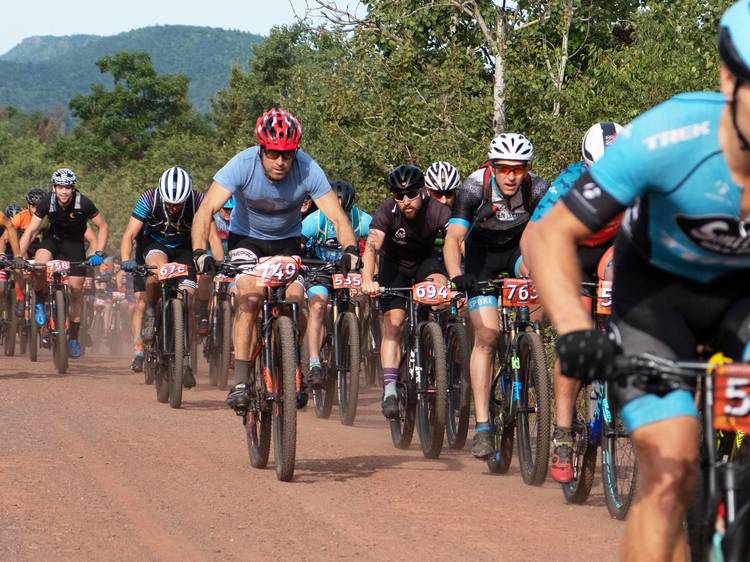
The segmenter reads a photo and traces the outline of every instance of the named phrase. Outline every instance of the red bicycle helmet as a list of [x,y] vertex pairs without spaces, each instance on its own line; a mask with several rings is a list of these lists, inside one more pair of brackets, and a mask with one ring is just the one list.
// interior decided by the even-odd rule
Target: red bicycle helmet
[[295,150],[298,148],[302,134],[301,127],[297,119],[290,113],[283,109],[272,108],[260,116],[256,122],[255,135],[258,142],[264,149],[284,151]]

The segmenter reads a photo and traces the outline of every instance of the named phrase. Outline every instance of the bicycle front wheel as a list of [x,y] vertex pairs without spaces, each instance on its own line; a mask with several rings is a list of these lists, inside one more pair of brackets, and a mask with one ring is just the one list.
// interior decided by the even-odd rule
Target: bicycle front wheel
[[360,348],[359,327],[356,315],[352,312],[345,312],[341,318],[339,328],[339,343],[338,348],[339,354],[337,367],[339,388],[339,412],[341,423],[345,425],[352,425],[356,416],[358,400],[360,369]]
[[274,444],[275,461],[277,478],[282,481],[290,481],[293,477],[295,465],[297,420],[296,401],[297,360],[296,337],[293,323],[290,317],[282,316],[275,320],[273,328],[274,363],[272,371],[274,406],[273,410]]
[[63,289],[56,289],[54,295],[54,312],[55,332],[53,342],[54,349],[53,350],[54,363],[57,371],[60,375],[66,373],[68,366],[68,349],[66,327],[67,320],[65,296]]
[[603,418],[602,469],[602,482],[604,490],[605,501],[610,514],[615,519],[624,520],[635,495],[637,476],[637,463],[635,447],[631,441],[618,410],[613,403],[610,392],[605,390]]
[[517,424],[519,464],[522,477],[525,483],[531,485],[542,485],[546,477],[549,459],[550,447],[551,412],[551,390],[546,365],[543,343],[540,335],[534,332],[521,333],[518,342],[518,353],[520,360],[520,377],[521,387],[518,395]]
[[423,455],[427,458],[438,458],[442,449],[445,430],[447,406],[447,374],[445,344],[440,326],[435,322],[428,322],[423,325],[420,341],[422,361],[423,365],[422,378],[423,384],[418,393],[417,402],[417,424]]
[[169,403],[172,408],[180,408],[182,399],[184,359],[184,338],[183,307],[182,301],[178,299],[171,299],[168,303],[168,312],[171,316],[170,345],[169,372]]
[[572,453],[573,475],[573,481],[561,485],[565,499],[568,503],[583,504],[589,496],[593,483],[596,465],[597,445],[591,442],[588,423],[591,418],[590,410],[589,387],[583,385],[576,398],[575,414],[573,424],[573,449]]

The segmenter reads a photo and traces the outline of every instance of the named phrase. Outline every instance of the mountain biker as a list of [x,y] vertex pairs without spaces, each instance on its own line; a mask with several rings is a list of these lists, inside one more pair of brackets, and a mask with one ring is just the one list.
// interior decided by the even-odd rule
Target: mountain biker
[[455,202],[457,191],[461,185],[461,180],[459,172],[452,164],[442,161],[437,161],[432,164],[425,170],[424,175],[425,187],[429,196],[452,208]]
[[[146,190],[137,201],[123,235],[120,251],[123,270],[131,272],[137,270],[139,258],[131,259],[135,239],[141,234],[143,262],[148,266],[158,266],[173,262],[188,265],[189,275],[181,279],[179,286],[192,296],[197,286],[197,279],[192,257],[191,231],[196,213],[204,198],[203,193],[192,189],[192,180],[188,173],[180,167],[174,166],[164,171],[160,178],[158,187]],[[150,342],[154,336],[156,321],[156,307],[159,296],[159,281],[154,275],[146,278],[146,306],[143,317],[141,334],[144,342]],[[208,237],[212,250],[217,257],[224,257],[215,227],[211,223]],[[189,367],[185,369],[183,385],[188,389],[196,385],[194,377]],[[192,297],[189,302],[189,309],[192,310]]]
[[[325,216],[331,220],[343,247],[342,264],[346,270],[359,268],[359,259],[354,234],[346,216],[319,165],[306,153],[299,148],[302,132],[299,122],[292,114],[283,109],[271,108],[257,119],[255,130],[258,146],[249,148],[237,154],[217,173],[194,222],[192,235],[194,259],[200,271],[209,271],[213,266],[213,259],[205,250],[206,239],[213,216],[231,196],[235,195],[235,207],[231,216],[228,243],[230,259],[245,260],[277,255],[297,255],[300,251],[301,215],[300,211],[304,197],[308,194]],[[250,360],[255,343],[253,333],[264,288],[258,285],[250,270],[236,275],[237,300],[238,304],[234,325],[235,367],[235,383],[227,398],[227,405],[241,413],[247,408],[254,383],[254,367]],[[301,280],[287,287],[286,298],[303,305],[304,288]],[[300,408],[307,403],[307,391],[303,386],[297,404]]]
[[[319,354],[324,334],[322,328],[325,310],[327,306],[330,287],[319,284],[307,286],[308,310],[307,338],[309,349],[309,367],[308,384],[313,388],[318,388],[322,383],[322,372]],[[318,210],[309,215],[302,223],[302,242],[312,256],[322,260],[338,261],[342,258],[343,249],[336,237],[336,232],[332,222]],[[336,180],[331,183],[331,189],[336,193],[342,208],[347,215],[357,240],[367,237],[372,218],[369,214],[354,206],[356,195],[354,187],[349,183],[342,180]]]
[[[532,234],[536,223],[562,198],[570,191],[574,184],[604,153],[605,149],[612,144],[622,129],[619,124],[610,122],[601,122],[593,125],[587,130],[583,138],[581,147],[583,159],[567,167],[551,184],[549,189],[537,206],[525,230],[521,240],[521,250],[524,255],[528,254],[527,241]],[[556,424],[553,434],[553,447],[550,465],[550,474],[557,482],[564,483],[572,481],[573,471],[571,460],[573,443],[572,424],[576,397],[580,388],[580,382],[561,375],[559,371],[559,362],[556,362],[553,376],[556,417]],[[588,239],[580,243],[577,248],[577,254],[581,267],[582,280],[589,282],[596,282],[599,262],[612,245],[623,214],[618,214],[605,227]],[[584,296],[583,305],[590,311],[592,305],[591,298]]]
[[[86,262],[92,266],[99,266],[103,261],[108,235],[108,224],[93,202],[82,194],[76,187],[77,179],[73,171],[67,168],[59,168],[52,173],[51,180],[52,190],[44,195],[39,201],[29,224],[21,238],[20,249],[22,254],[26,254],[34,238],[42,227],[42,221],[47,217],[49,225],[34,256],[36,265],[42,265],[53,259],[57,259],[75,262]],[[79,358],[81,353],[78,337],[83,303],[82,292],[86,266],[82,263],[71,266],[68,282],[70,293],[70,301],[69,350],[71,358]],[[45,297],[47,286],[44,269],[36,269],[34,276],[34,287],[36,298],[35,320],[40,327],[46,325]],[[84,244],[84,238],[89,220],[97,229],[94,254],[87,259]]]
[[[450,216],[450,208],[425,193],[425,177],[418,167],[410,164],[397,166],[389,175],[386,182],[393,195],[384,201],[374,212],[363,256],[362,291],[372,297],[378,296],[380,287],[405,287],[421,281],[429,280],[442,285],[448,285],[444,267],[435,250],[435,239],[444,232]],[[384,416],[389,419],[397,418],[399,414],[396,386],[401,355],[400,342],[406,314],[405,300],[394,296],[383,296],[380,301],[383,314],[383,333],[380,351],[384,386],[382,410]],[[378,281],[373,280],[378,255],[379,259]]]
[[[570,193],[537,224],[530,242],[530,265],[544,306],[558,331],[557,349],[563,374],[584,380],[611,373],[618,343],[626,354],[649,352],[671,359],[694,359],[697,345],[707,343],[738,360],[750,335],[747,329],[750,313],[747,281],[750,270],[750,239],[748,235],[750,202],[750,1],[740,0],[723,13],[719,29],[720,93],[682,93],[642,114],[623,130],[616,143],[576,183]],[[629,512],[621,554],[627,560],[685,560],[688,556],[682,522],[696,478],[700,429],[693,393],[682,389],[659,395],[647,393],[629,384],[614,386],[624,420],[637,451],[639,467],[637,496]],[[616,242],[612,317],[614,342],[594,329],[589,311],[584,309],[579,298],[580,279],[575,247],[627,208]]]
[[[459,191],[449,224],[443,251],[446,269],[457,289],[467,293],[469,314],[474,332],[474,343],[471,355],[471,382],[474,399],[476,424],[472,453],[476,458],[485,459],[494,453],[489,420],[489,406],[492,356],[500,329],[499,323],[497,295],[482,295],[476,291],[476,281],[496,278],[505,271],[517,276],[527,274],[521,260],[520,239],[532,213],[548,188],[547,182],[528,170],[534,154],[533,145],[524,135],[516,133],[502,133],[491,141],[488,152],[488,165],[474,172],[468,177]],[[465,244],[465,273],[461,268],[461,242]]]

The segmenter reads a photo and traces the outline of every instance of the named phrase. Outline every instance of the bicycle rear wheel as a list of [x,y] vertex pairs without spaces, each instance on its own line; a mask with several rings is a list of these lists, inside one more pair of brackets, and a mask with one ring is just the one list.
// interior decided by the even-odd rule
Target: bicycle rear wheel
[[572,453],[573,475],[573,481],[561,485],[566,502],[576,504],[583,504],[589,496],[593,483],[596,464],[597,446],[590,442],[588,421],[592,418],[590,411],[589,386],[582,386],[577,396],[575,414],[573,424],[573,449]]
[[274,443],[275,462],[277,478],[282,481],[290,481],[293,477],[295,465],[297,419],[296,402],[297,356],[295,331],[291,318],[284,316],[276,318],[273,327],[274,365],[272,373],[274,402],[273,413]]
[[519,396],[516,424],[518,435],[518,452],[521,475],[525,483],[531,485],[542,485],[547,475],[550,449],[551,407],[551,390],[546,365],[543,343],[539,334],[532,331],[519,334],[518,349],[522,385]]
[[413,383],[410,379],[408,367],[408,352],[402,356],[399,372],[399,377],[397,385],[397,395],[399,406],[399,418],[390,420],[389,423],[392,440],[395,447],[402,449],[408,449],[411,443],[415,426],[416,408],[416,390]]
[[55,333],[53,339],[53,356],[56,369],[59,374],[65,374],[68,367],[68,349],[66,327],[66,323],[67,319],[65,297],[63,289],[56,289],[54,295],[54,311]]
[[512,460],[515,435],[515,421],[510,414],[510,382],[506,376],[508,369],[505,363],[505,351],[507,344],[502,333],[498,341],[498,348],[495,354],[493,365],[491,372],[496,373],[493,378],[490,396],[489,413],[489,420],[492,426],[492,431],[495,453],[487,462],[488,468],[492,473],[505,474],[509,469]]
[[7,356],[13,356],[15,352],[16,337],[18,329],[18,321],[15,308],[15,286],[9,282],[6,291],[6,301],[5,305],[6,311],[6,319],[4,345],[4,354]]
[[184,348],[185,338],[183,318],[183,304],[181,300],[177,299],[171,299],[168,303],[168,312],[171,316],[171,320],[172,326],[170,331],[171,355],[169,359],[169,369],[168,373],[169,379],[169,403],[172,408],[180,408],[182,399],[184,359]]
[[343,425],[352,425],[357,414],[360,370],[360,348],[359,327],[356,315],[352,312],[345,312],[342,316],[339,325],[339,343],[338,347],[339,353],[337,369],[340,420]]
[[255,394],[257,398],[253,408],[244,416],[243,421],[246,433],[248,452],[251,466],[255,468],[266,468],[269,456],[271,439],[272,414],[270,403],[264,400],[265,392],[262,381],[262,371],[261,362],[257,360],[255,376]]
[[446,428],[446,433],[448,444],[451,449],[463,449],[467,436],[470,416],[471,396],[471,389],[469,375],[470,347],[466,327],[462,324],[453,324],[448,326],[447,333],[447,360],[448,374]]
[[366,382],[368,386],[377,386],[379,377],[382,375],[382,368],[380,358],[379,344],[380,340],[380,318],[379,311],[374,308],[374,301],[371,300],[368,305],[368,313],[366,314],[362,333],[363,337],[362,358],[363,370]]
[[223,390],[227,388],[230,360],[231,362],[232,328],[232,320],[230,303],[227,299],[219,302],[220,312],[219,319],[219,338],[216,344],[218,353],[216,367],[217,371],[216,376],[216,383],[219,389]]
[[29,296],[27,301],[28,305],[28,310],[27,310],[29,331],[28,335],[29,339],[28,348],[29,358],[31,362],[36,362],[38,358],[39,336],[39,328],[34,317],[34,313],[36,308],[36,299],[34,290],[30,290]]
[[[334,368],[333,348],[332,341],[333,335],[333,330],[329,323],[328,317],[323,328],[325,331],[319,357],[321,362],[321,367],[323,374],[323,379],[321,388],[312,390],[314,409],[316,417],[323,419],[329,418],[332,410],[333,403],[336,387],[336,376]],[[308,348],[307,341],[304,348]],[[309,352],[305,354],[309,358]],[[308,374],[309,372],[309,362],[308,364]]]
[[604,402],[602,453],[602,482],[604,490],[605,501],[610,514],[615,519],[624,520],[626,516],[635,494],[637,479],[637,463],[635,447],[630,439],[618,410],[613,402],[607,385],[605,389]]
[[422,378],[424,384],[417,397],[417,426],[423,455],[427,458],[438,458],[442,449],[445,431],[447,407],[447,373],[445,345],[441,328],[436,322],[428,322],[423,325],[420,341],[423,367]]

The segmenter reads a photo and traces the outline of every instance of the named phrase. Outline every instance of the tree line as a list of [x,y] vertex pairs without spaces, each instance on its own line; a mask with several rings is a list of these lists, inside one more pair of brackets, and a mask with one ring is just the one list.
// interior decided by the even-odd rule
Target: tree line
[[535,171],[550,181],[568,164],[579,159],[581,135],[595,121],[612,120],[625,124],[642,111],[681,91],[717,89],[716,31],[720,16],[731,0],[531,0],[369,0],[364,13],[348,14],[326,0],[315,0],[310,17],[272,30],[268,37],[253,46],[249,66],[232,68],[228,86],[215,95],[208,115],[194,111],[188,100],[188,79],[182,75],[157,74],[147,53],[118,53],[98,60],[99,71],[112,76],[113,88],[93,84],[89,93],[72,99],[69,106],[78,124],[69,134],[61,134],[61,115],[23,114],[11,108],[0,109],[0,193],[3,202],[21,201],[27,188],[46,184],[52,169],[63,164],[77,171],[81,191],[92,197],[111,222],[115,244],[141,191],[155,186],[162,171],[171,164],[186,167],[198,188],[207,188],[214,173],[234,154],[252,144],[256,117],[271,105],[281,105],[298,116],[303,128],[302,147],[320,162],[330,179],[344,178],[356,185],[359,205],[371,211],[386,195],[384,178],[395,165],[410,161],[424,168],[437,159],[453,162],[465,177],[484,160],[489,139],[501,130],[524,133],[535,144]]

